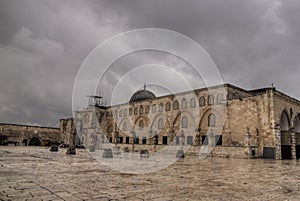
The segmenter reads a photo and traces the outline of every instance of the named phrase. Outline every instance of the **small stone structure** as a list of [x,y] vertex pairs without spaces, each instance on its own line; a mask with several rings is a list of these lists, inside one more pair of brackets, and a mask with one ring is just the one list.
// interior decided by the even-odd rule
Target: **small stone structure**
[[182,150],[178,150],[176,154],[176,158],[184,158],[185,156],[184,151]]
[[149,158],[150,156],[150,155],[148,150],[141,150],[140,153],[140,158]]
[[104,149],[103,156],[103,158],[113,158],[113,156],[112,149]]
[[58,152],[58,145],[54,144],[52,145],[51,146],[50,151],[53,152]]

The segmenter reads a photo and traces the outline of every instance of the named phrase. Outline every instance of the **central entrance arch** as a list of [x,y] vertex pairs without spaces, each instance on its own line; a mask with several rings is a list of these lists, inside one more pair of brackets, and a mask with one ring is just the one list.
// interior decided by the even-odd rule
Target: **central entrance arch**
[[34,137],[30,139],[28,145],[29,146],[40,146],[41,144],[40,140],[38,139],[40,138]]
[[292,159],[292,151],[291,147],[292,143],[291,140],[290,125],[290,121],[288,115],[289,114],[285,111],[283,111],[281,117],[281,121],[280,125],[281,131],[281,159],[283,160]]

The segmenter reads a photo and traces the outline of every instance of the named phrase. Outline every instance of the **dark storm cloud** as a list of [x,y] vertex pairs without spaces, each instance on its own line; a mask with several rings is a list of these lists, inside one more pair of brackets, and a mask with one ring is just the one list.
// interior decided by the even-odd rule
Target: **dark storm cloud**
[[174,30],[190,37],[204,47],[213,59],[226,82],[247,88],[255,88],[269,86],[273,83],[281,90],[295,97],[300,98],[300,92],[296,89],[300,84],[298,77],[300,69],[300,26],[299,15],[300,3],[296,0],[281,1],[277,0],[208,0],[204,1],[194,0],[185,1],[179,0],[114,0],[90,1],[76,0],[68,1],[48,0],[29,0],[25,1],[3,0],[0,3],[0,104],[0,122],[36,123],[46,125],[50,125],[60,118],[71,116],[71,99],[74,80],[78,69],[89,52],[106,39],[116,34],[136,28],[155,27]]

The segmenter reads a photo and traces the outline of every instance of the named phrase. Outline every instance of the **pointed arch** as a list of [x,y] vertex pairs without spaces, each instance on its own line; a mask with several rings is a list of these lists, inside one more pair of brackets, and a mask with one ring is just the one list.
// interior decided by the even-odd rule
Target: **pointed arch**
[[183,119],[181,118],[185,117],[187,118],[188,128],[196,128],[196,124],[195,121],[196,117],[192,116],[194,115],[188,111],[182,111],[184,112],[179,112],[175,117],[172,124],[175,131],[176,132],[178,132],[182,127],[182,121]]
[[139,109],[139,114],[143,114],[144,110],[144,108],[142,104]]
[[163,112],[163,103],[160,103],[159,106],[158,110],[159,112]]
[[187,107],[187,102],[185,98],[183,98],[181,103],[181,107],[182,109],[186,109]]
[[196,106],[196,102],[195,98],[191,98],[190,101],[190,106],[191,108],[195,108]]
[[288,113],[286,110],[284,110],[281,115],[280,122],[280,127],[281,131],[288,131],[290,127],[290,121]]
[[210,127],[214,127],[216,124],[216,118],[214,114],[212,113],[211,112],[208,116],[208,126]]
[[163,129],[164,125],[163,117],[162,119],[161,117],[158,121],[158,129]]
[[289,116],[287,110],[284,110],[281,115],[280,120],[281,143],[281,159],[292,159],[292,146],[291,148],[292,142],[292,138],[290,130],[290,125],[291,127]]
[[181,122],[181,127],[184,128],[188,128],[188,120],[186,116],[183,116]]
[[127,123],[128,122],[124,121],[122,127],[123,132],[124,131],[127,131]]
[[167,102],[166,105],[166,111],[170,111],[171,110],[171,106],[170,102]]
[[206,102],[205,104],[206,101],[204,96],[201,96],[199,99],[199,106],[201,107],[205,106]]
[[300,113],[296,115],[294,121],[294,129],[296,133],[300,133]]
[[178,110],[179,108],[179,103],[176,99],[176,101],[174,101],[173,106],[173,110]]
[[209,95],[208,98],[208,104],[209,106],[214,105],[214,96],[213,95]]
[[145,121],[141,120],[139,122],[139,130],[143,130],[144,128],[144,122]]

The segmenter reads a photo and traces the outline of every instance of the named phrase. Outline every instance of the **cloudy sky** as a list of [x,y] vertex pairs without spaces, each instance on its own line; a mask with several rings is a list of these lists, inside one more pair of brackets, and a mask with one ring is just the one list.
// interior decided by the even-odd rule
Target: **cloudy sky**
[[[209,54],[215,63],[224,81],[248,89],[270,86],[272,82],[280,90],[300,100],[300,81],[299,77],[300,73],[300,4],[298,0],[166,0],[46,0],[0,0],[0,122],[17,123],[27,123],[51,126],[61,118],[70,117],[72,113],[72,91],[76,76],[84,60],[94,48],[109,38],[117,34],[134,29],[154,27],[172,30],[183,34],[191,38],[201,45]],[[171,56],[141,53],[140,58],[150,57],[162,61],[166,64],[182,67],[182,61],[176,62],[177,58]],[[118,76],[107,80],[114,83]],[[123,61],[118,61],[120,66]]]

